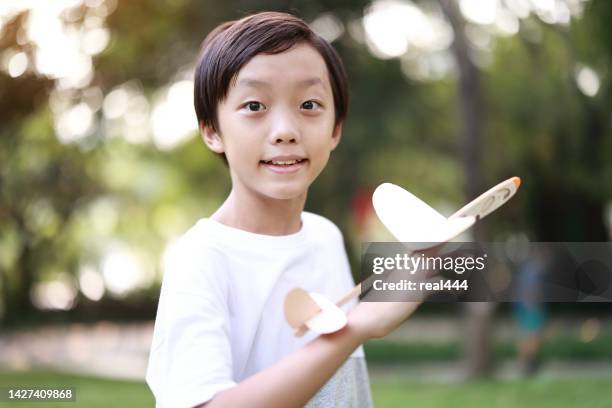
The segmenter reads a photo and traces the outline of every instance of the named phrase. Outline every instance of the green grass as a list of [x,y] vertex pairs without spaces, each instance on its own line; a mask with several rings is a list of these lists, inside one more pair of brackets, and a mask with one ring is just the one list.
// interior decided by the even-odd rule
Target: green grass
[[66,408],[77,408],[138,407],[154,407],[154,399],[147,386],[141,382],[122,381],[102,379],[93,377],[73,375],[61,373],[36,371],[37,372],[0,372],[0,387],[17,387],[24,388],[37,386],[46,388],[57,387],[70,387],[76,389],[76,402],[37,402],[33,403],[23,402],[9,403],[0,401],[0,407],[15,407]]
[[[457,342],[435,344],[420,342],[397,342],[385,340],[379,340],[366,343],[365,348],[368,362],[381,364],[406,362],[408,363],[458,360],[462,355],[462,345]],[[539,354],[543,360],[551,359],[572,360],[612,360],[612,334],[609,333],[598,337],[587,344],[574,337],[566,336],[558,336],[544,341]],[[499,359],[516,358],[516,347],[514,343],[508,342],[501,342],[494,345],[494,358]]]
[[[522,380],[502,382],[492,381],[481,381],[462,384],[439,384],[412,382],[373,382],[372,387],[374,400],[376,408],[408,407],[429,408],[459,407],[506,408],[558,408],[569,407],[594,408],[612,407],[612,388],[609,380],[582,379],[568,380],[548,380],[536,378],[532,380]],[[0,403],[0,407],[20,407],[33,406],[43,408],[94,408],[119,407],[142,408],[154,406],[154,401],[146,385],[140,382],[118,381],[50,372],[37,372],[28,373],[0,372],[0,387],[15,386],[75,387],[78,401],[65,403],[54,403],[38,402],[33,404],[23,403]]]
[[572,380],[552,380],[535,379],[504,382],[485,381],[461,384],[399,383],[374,383],[372,388],[376,408],[408,407],[429,408],[461,407],[528,408],[562,408],[566,407],[597,408],[612,407],[612,388],[609,380],[576,379]]

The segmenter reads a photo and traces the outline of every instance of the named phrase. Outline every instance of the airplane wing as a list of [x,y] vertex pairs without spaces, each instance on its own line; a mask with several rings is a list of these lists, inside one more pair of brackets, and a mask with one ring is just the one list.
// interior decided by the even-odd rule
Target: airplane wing
[[449,218],[463,217],[468,216],[473,216],[479,219],[483,218],[507,202],[517,191],[521,183],[521,179],[518,177],[513,177],[500,183],[487,191],[460,209]]
[[435,243],[444,242],[453,238],[471,226],[475,221],[475,217],[456,217],[452,219],[448,219],[414,195],[401,187],[390,183],[384,183],[377,187],[372,198],[374,208],[378,217],[385,226],[399,242],[428,243]]
[[424,232],[433,229],[438,229],[446,222],[446,218],[430,206],[406,190],[396,185],[389,183],[384,183],[377,187],[373,194],[372,200],[374,209],[378,217],[387,229],[401,242],[425,242],[420,239],[424,236]]

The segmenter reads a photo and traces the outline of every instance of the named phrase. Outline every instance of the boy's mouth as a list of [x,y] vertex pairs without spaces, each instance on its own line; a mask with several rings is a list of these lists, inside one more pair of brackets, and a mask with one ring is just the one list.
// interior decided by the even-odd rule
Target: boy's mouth
[[269,165],[282,166],[289,166],[297,164],[305,161],[308,159],[293,159],[291,160],[261,160],[261,163]]
[[291,173],[299,171],[303,167],[305,166],[309,159],[301,158],[276,158],[278,159],[265,160],[261,160],[260,163],[266,168],[274,173],[283,174]]

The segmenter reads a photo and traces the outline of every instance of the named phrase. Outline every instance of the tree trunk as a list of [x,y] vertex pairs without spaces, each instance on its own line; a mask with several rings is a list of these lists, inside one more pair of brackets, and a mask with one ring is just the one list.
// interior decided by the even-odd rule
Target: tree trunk
[[28,317],[34,309],[30,299],[30,293],[32,289],[34,278],[32,267],[32,255],[31,244],[29,241],[29,232],[25,224],[25,221],[22,216],[13,214],[14,218],[19,229],[19,233],[23,240],[16,262],[15,278],[15,283],[14,290],[7,289],[8,296],[5,302],[6,311],[5,309],[6,322],[10,324]]
[[[462,148],[462,157],[465,174],[464,192],[468,200],[475,198],[482,190],[480,158],[480,145],[482,136],[483,110],[483,103],[480,82],[480,72],[471,59],[469,47],[464,29],[465,25],[454,0],[439,0],[442,9],[454,32],[454,39],[452,47],[459,73],[458,88],[458,100],[461,126],[460,133],[460,141]],[[490,368],[490,337],[494,304],[485,302],[466,303],[465,312],[466,326],[464,349],[467,375],[471,377],[484,376]],[[485,233],[481,224],[477,223],[474,228],[474,237],[476,241],[484,239]]]

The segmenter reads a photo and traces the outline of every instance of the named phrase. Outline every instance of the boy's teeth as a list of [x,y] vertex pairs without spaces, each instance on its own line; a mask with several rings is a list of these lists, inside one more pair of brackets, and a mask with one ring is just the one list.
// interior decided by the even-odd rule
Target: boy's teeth
[[290,165],[294,164],[298,162],[297,160],[291,160],[287,161],[272,161],[272,164],[277,165]]

